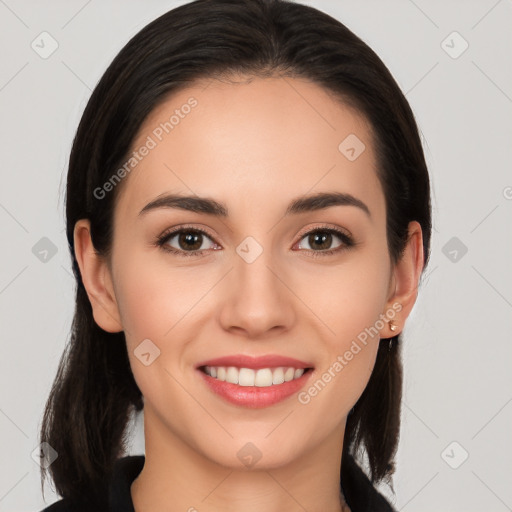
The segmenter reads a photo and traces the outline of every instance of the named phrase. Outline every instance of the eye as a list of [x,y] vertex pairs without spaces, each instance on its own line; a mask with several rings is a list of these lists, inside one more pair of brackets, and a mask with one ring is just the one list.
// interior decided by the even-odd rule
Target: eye
[[[310,251],[314,257],[331,255],[347,249],[355,245],[355,243],[352,237],[343,231],[334,228],[326,227],[320,227],[306,233],[301,239],[301,241],[305,239],[309,246],[306,250]],[[333,236],[342,241],[332,249]]]
[[[205,230],[198,228],[191,228],[182,227],[165,232],[161,236],[157,238],[156,245],[168,252],[175,254],[180,257],[199,256],[210,249],[218,251],[221,247],[213,241],[212,236]],[[338,229],[330,227],[319,227],[305,233],[301,238],[298,244],[300,249],[304,249],[301,244],[302,240],[306,240],[310,248],[305,248],[313,257],[324,256],[328,256],[340,252],[356,245],[356,243],[350,235]],[[332,249],[333,236],[341,241]],[[214,247],[208,247],[208,243],[204,244],[208,239]]]
[[[178,255],[179,256],[196,256],[201,254],[205,251],[209,249],[209,247],[204,247],[205,238],[209,239],[215,247],[214,250],[219,248],[206,231],[198,228],[190,228],[183,227],[170,232],[166,232],[157,239],[157,245],[161,247],[164,250]],[[171,245],[171,240],[176,239],[173,243],[177,244],[178,247]]]

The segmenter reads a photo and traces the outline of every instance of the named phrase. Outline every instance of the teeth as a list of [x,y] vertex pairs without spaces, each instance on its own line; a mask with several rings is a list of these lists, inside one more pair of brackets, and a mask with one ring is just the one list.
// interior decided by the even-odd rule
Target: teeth
[[219,380],[224,381],[242,386],[268,387],[272,385],[276,385],[296,379],[302,376],[305,370],[291,367],[266,368],[255,370],[247,368],[225,367],[221,367],[205,366],[205,373]]

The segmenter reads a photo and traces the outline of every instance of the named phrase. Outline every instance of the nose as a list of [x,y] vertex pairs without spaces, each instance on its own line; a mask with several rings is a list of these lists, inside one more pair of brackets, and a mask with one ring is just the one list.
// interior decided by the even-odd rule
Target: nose
[[[259,339],[290,329],[296,318],[297,295],[294,294],[290,274],[276,261],[272,259],[271,250],[263,250],[253,259],[255,255],[254,250],[258,247],[241,245],[233,258],[233,268],[223,281],[222,289],[223,297],[219,319],[222,326],[225,330],[239,333],[250,339]],[[243,248],[249,249],[244,253]]]

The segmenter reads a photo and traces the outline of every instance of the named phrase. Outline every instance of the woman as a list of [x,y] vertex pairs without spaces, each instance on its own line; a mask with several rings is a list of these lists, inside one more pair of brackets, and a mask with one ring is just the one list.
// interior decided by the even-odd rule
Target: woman
[[[66,199],[67,233],[77,285],[72,335],[47,403],[41,433],[52,479],[62,500],[44,510],[188,511],[239,510],[380,511],[394,508],[373,486],[382,481],[391,483],[399,432],[402,373],[399,336],[417,297],[418,283],[429,257],[431,229],[429,177],[414,116],[396,82],[376,54],[340,22],[313,8],[281,0],[198,0],[171,10],[145,27],[118,54],[94,90],[80,122],[70,156]],[[132,413],[144,412],[145,456],[126,456],[126,428]],[[361,469],[366,455],[370,477]]]

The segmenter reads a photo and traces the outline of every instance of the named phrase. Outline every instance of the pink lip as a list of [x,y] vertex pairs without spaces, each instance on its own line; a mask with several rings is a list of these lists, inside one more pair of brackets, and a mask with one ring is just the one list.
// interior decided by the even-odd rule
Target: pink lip
[[199,369],[195,370],[200,374],[207,386],[215,393],[232,404],[249,408],[256,409],[267,407],[282,401],[299,391],[311,377],[313,370],[305,371],[301,377],[278,385],[274,385],[267,387],[245,386],[241,386],[217,379],[208,375]]
[[260,368],[292,367],[298,369],[304,368],[304,369],[313,367],[314,366],[310,363],[298,360],[293,358],[272,354],[257,357],[253,357],[241,354],[236,355],[217,358],[201,362],[195,367],[198,368],[205,366],[222,366],[226,367],[233,366],[239,368],[262,369]]

